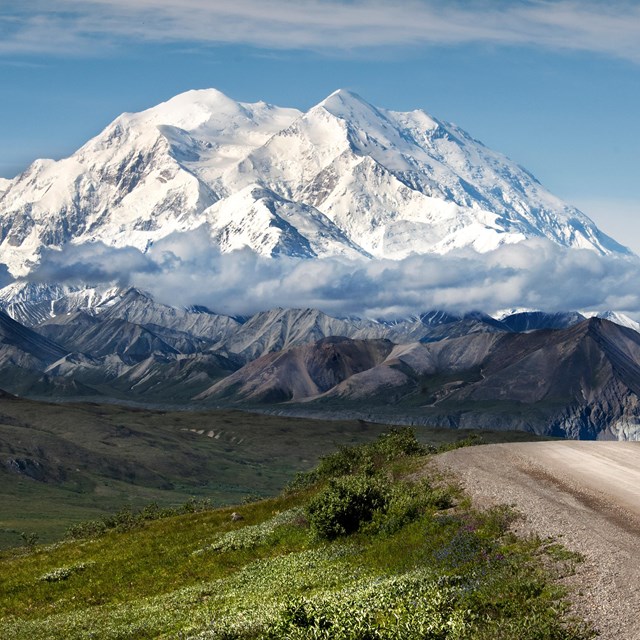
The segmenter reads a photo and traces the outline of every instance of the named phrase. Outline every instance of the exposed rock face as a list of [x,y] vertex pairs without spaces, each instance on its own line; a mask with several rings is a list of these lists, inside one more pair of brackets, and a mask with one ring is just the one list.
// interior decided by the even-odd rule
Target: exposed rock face
[[375,366],[383,361],[393,348],[393,344],[385,340],[356,341],[345,338],[325,338],[311,345],[290,348],[282,352],[265,355],[249,364],[197,397],[198,400],[229,397],[241,400],[266,403],[302,399],[317,395],[328,390],[357,373]]
[[557,329],[566,328],[583,321],[586,317],[576,312],[560,312],[556,313],[532,312],[518,312],[510,315],[501,319],[501,322],[514,332],[523,332],[544,329]]
[[18,366],[31,362],[47,365],[64,356],[68,353],[63,347],[15,321],[0,310],[0,363],[10,362]]
[[376,359],[364,347],[369,341],[342,340],[339,344],[342,354],[350,344],[349,368],[340,368],[340,375],[318,378],[315,363],[321,364],[320,370],[331,373],[325,354],[328,342],[321,341],[310,347],[292,348],[260,358],[202,394],[199,399],[220,399],[268,403],[303,400],[306,404],[286,409],[309,411],[351,411],[371,419],[388,420],[392,414],[399,422],[467,427],[518,428],[562,437],[586,439],[634,439],[638,437],[640,421],[640,335],[631,330],[594,317],[566,329],[537,331],[523,334],[503,333],[483,333],[428,343],[380,347],[376,341]]
[[5,461],[5,468],[12,473],[26,476],[35,480],[42,481],[46,480],[46,472],[42,465],[39,461],[28,458],[10,458]]

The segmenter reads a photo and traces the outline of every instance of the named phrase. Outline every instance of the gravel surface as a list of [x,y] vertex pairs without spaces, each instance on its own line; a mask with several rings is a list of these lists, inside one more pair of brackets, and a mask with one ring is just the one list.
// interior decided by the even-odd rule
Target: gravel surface
[[553,537],[567,548],[582,553],[586,561],[577,565],[575,574],[565,579],[571,588],[575,614],[593,622],[604,640],[640,640],[640,442],[602,442],[566,441],[488,445],[458,449],[438,456],[435,463],[440,469],[452,471],[479,507],[486,507],[497,504],[513,504],[525,517],[514,526],[518,533]]

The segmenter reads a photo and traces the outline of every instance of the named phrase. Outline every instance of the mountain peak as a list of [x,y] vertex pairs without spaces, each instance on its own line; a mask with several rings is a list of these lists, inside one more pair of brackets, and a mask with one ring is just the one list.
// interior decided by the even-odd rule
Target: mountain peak
[[[208,226],[212,245],[224,253],[245,246],[262,255],[286,255],[305,258],[351,255],[393,259],[428,253],[442,254],[466,247],[485,252],[530,238],[543,237],[565,247],[588,248],[600,253],[631,253],[601,232],[584,214],[553,196],[510,159],[483,146],[457,128],[431,120],[423,111],[395,112],[373,106],[351,90],[338,89],[306,113],[259,103],[239,103],[214,88],[188,91],[140,113],[124,114],[67,160],[34,163],[30,171],[8,183],[1,182],[0,217],[3,221],[0,249],[12,275],[26,275],[38,262],[43,248],[100,241],[111,246],[144,248],[170,235]],[[252,197],[244,191],[251,185],[259,185],[265,197]]]
[[177,95],[162,103],[141,112],[132,114],[123,114],[124,119],[134,122],[145,122],[150,124],[175,126],[188,131],[194,130],[206,124],[213,118],[217,120],[232,118],[241,115],[248,115],[242,104],[230,98],[216,89],[210,89],[190,90]]
[[344,103],[362,103],[371,106],[364,98],[357,93],[349,89],[343,88],[339,88],[334,91],[325,98],[320,104],[333,101],[340,101]]
[[356,93],[347,89],[338,89],[332,93],[316,106],[321,107],[336,117],[352,122],[361,120],[364,118],[370,121],[378,118],[382,115],[379,110]]

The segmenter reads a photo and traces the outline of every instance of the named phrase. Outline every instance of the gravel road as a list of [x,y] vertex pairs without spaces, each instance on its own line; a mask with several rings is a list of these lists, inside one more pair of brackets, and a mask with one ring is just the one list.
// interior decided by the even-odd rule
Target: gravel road
[[437,456],[436,465],[455,474],[478,505],[511,504],[526,517],[515,526],[520,533],[536,533],[542,537],[552,536],[568,548],[584,555],[586,562],[578,564],[574,575],[566,579],[572,590],[575,613],[593,622],[604,640],[640,640],[640,442],[615,442],[555,441],[548,442],[487,445],[460,449]]

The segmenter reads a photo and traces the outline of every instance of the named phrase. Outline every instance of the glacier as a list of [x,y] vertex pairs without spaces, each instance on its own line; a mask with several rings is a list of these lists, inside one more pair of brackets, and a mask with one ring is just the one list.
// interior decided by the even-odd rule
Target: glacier
[[481,253],[532,238],[544,238],[564,247],[590,249],[602,255],[630,255],[630,251],[599,230],[585,214],[551,194],[527,171],[500,153],[492,151],[455,125],[440,121],[421,110],[402,113],[375,107],[353,92],[338,90],[306,112],[267,104],[238,102],[213,89],[188,91],[143,112],[123,114],[71,156],[60,160],[37,160],[15,179],[0,182],[0,258],[14,277],[25,277],[38,265],[44,250],[59,250],[69,243],[79,245],[100,242],[113,247],[134,247],[143,252],[168,235],[206,228],[212,246],[224,253],[247,247],[261,256],[325,257],[401,259],[414,254],[445,254],[455,249],[470,248]]

